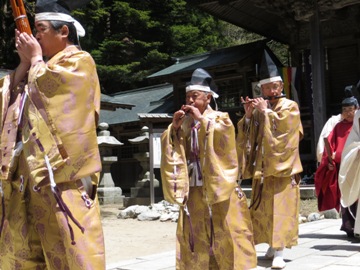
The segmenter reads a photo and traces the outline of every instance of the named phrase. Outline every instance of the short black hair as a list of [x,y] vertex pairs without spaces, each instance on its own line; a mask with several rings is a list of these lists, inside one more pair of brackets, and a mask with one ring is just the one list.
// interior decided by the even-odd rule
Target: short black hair
[[57,31],[58,31],[65,25],[68,27],[69,31],[68,40],[75,45],[79,45],[78,34],[77,36],[77,31],[74,24],[71,22],[67,22],[55,20],[50,20],[50,23],[54,30]]

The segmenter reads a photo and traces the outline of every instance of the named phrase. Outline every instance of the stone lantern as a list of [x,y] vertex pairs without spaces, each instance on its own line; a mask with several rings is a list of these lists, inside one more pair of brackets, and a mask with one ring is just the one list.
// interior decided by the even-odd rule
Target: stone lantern
[[[131,198],[138,198],[137,203],[141,204],[143,202],[147,202],[149,198],[150,194],[150,171],[149,136],[149,129],[146,125],[141,129],[142,133],[140,136],[127,140],[132,144],[137,144],[138,146],[139,152],[133,154],[133,157],[138,160],[142,169],[135,187],[131,188]],[[155,179],[155,177],[153,174],[153,186],[155,190],[155,193],[161,193],[160,189],[159,180]],[[144,200],[140,201],[142,197]]]
[[110,168],[111,164],[117,161],[117,156],[112,156],[112,150],[117,147],[123,145],[123,144],[114,137],[110,135],[110,131],[108,131],[109,125],[106,123],[100,123],[98,127],[101,130],[98,134],[97,140],[101,157],[102,165],[102,171],[100,175],[100,182],[98,188],[98,195],[100,204],[123,204],[123,198],[122,191],[120,187],[116,187],[111,175]]

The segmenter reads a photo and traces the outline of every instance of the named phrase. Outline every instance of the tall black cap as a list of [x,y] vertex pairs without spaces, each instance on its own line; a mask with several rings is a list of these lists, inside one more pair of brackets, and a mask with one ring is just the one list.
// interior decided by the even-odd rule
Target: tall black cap
[[354,91],[355,91],[357,87],[354,85],[349,85],[351,86],[346,86],[344,90],[345,96],[345,97],[342,102],[342,107],[353,106],[354,106],[358,107],[359,105],[357,99],[354,97],[353,92]]
[[282,81],[282,79],[279,73],[277,65],[275,63],[275,57],[270,55],[270,53],[266,50],[268,49],[264,49],[262,60],[260,65],[260,69],[259,73],[260,79],[259,83],[260,85],[276,81]]

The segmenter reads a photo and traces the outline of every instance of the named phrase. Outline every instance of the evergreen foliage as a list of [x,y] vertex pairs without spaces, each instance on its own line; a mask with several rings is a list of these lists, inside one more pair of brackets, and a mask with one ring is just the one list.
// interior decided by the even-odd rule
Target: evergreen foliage
[[[226,47],[253,41],[264,37],[247,32],[242,29],[219,20],[189,5],[183,0],[129,0],[125,1],[113,0],[93,0],[85,7],[73,12],[74,17],[80,21],[86,30],[86,36],[80,40],[82,48],[90,53],[97,64],[97,68],[103,93],[109,94],[140,87],[148,86],[147,76],[172,64],[172,59],[176,57],[200,53]],[[1,41],[0,46],[0,68],[15,69],[19,61],[14,46],[14,24],[9,0],[0,0],[0,17],[1,21],[0,34]],[[33,25],[34,7],[35,0],[24,1],[27,8],[29,20]]]

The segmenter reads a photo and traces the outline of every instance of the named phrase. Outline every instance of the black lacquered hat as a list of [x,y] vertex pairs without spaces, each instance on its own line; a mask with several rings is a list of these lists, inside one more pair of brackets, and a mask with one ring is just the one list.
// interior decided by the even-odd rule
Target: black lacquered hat
[[355,89],[356,91],[356,86],[352,85],[348,86],[346,86],[344,90],[345,93],[345,97],[342,102],[342,107],[353,106],[357,106],[358,108],[358,102],[356,98],[354,97],[353,92]]
[[266,49],[265,48],[260,67],[259,75],[260,77],[259,85],[261,85],[272,82],[278,81],[282,81],[282,79],[279,73],[278,68],[274,61]]

